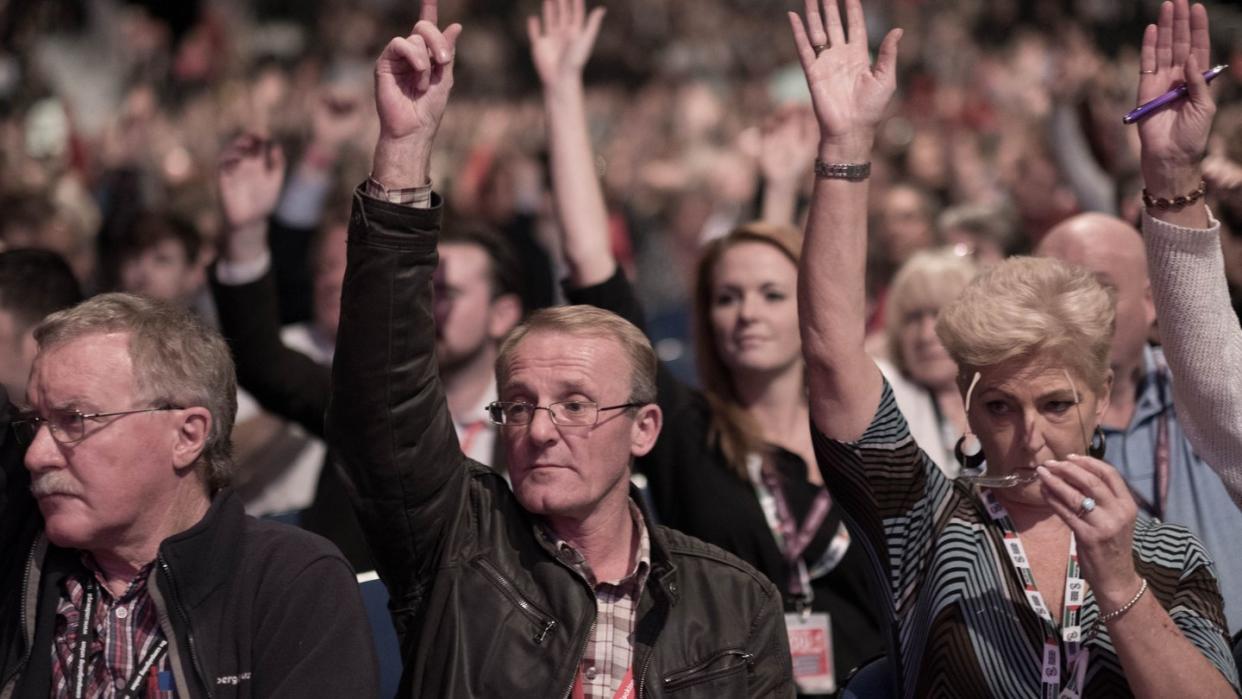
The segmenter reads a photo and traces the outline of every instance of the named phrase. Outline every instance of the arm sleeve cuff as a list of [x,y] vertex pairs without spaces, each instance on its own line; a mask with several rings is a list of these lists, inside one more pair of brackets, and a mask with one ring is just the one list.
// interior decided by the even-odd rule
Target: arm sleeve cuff
[[1209,227],[1205,229],[1183,227],[1154,218],[1145,208],[1142,213],[1142,232],[1150,238],[1153,245],[1160,248],[1168,248],[1186,251],[1197,251],[1206,245],[1219,245],[1220,223],[1208,208]]
[[271,266],[271,252],[264,252],[263,255],[252,260],[240,262],[232,262],[222,259],[216,263],[215,275],[220,284],[230,286],[238,286],[256,282],[268,272]]

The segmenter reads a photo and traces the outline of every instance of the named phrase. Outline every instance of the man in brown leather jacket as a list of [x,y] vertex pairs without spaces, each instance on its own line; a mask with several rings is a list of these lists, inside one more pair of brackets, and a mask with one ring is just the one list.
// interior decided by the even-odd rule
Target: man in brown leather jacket
[[663,420],[654,395],[655,354],[640,331],[613,314],[583,306],[539,312],[507,338],[497,362],[498,400],[488,410],[499,425],[514,490],[498,474],[461,454],[436,367],[431,293],[441,208],[431,190],[428,155],[452,84],[455,43],[462,27],[436,28],[436,0],[423,0],[423,17],[409,36],[392,39],[376,63],[376,104],[382,126],[371,177],[355,195],[328,426],[329,442],[339,451],[351,479],[359,515],[387,587],[405,661],[403,696],[622,697],[746,697],[793,696],[790,661],[779,592],[766,579],[739,560],[710,545],[654,524],[629,491],[630,461],[652,448]]

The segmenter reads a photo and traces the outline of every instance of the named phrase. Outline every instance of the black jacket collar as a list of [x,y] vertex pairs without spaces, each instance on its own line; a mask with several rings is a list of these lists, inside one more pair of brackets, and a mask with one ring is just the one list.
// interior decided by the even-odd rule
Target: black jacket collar
[[223,489],[214,496],[210,508],[200,521],[187,530],[169,537],[160,544],[158,556],[165,573],[170,569],[175,572],[176,600],[188,609],[196,607],[226,581],[229,572],[235,570],[241,553],[240,548],[245,519],[243,506],[239,497],[229,489]]

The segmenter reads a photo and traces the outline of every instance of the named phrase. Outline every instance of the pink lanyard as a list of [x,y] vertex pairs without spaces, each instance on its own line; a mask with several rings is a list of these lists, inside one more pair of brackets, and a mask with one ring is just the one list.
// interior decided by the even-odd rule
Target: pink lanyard
[[1041,672],[1041,699],[1078,699],[1082,694],[1088,662],[1089,651],[1081,645],[1083,636],[1080,624],[1081,610],[1086,591],[1086,584],[1080,573],[1075,538],[1071,533],[1062,610],[1060,639],[1065,644],[1069,682],[1061,689],[1060,660],[1061,647],[1051,613],[1037,588],[1029,560],[1017,531],[1004,507],[989,490],[980,488],[980,496],[991,518],[1001,528],[1006,552],[1023,585],[1027,602],[1044,623],[1045,636]]
[[773,497],[780,529],[784,545],[782,553],[790,569],[789,580],[789,593],[796,598],[806,598],[809,592],[809,580],[803,580],[805,569],[799,565],[801,556],[823,523],[831,506],[831,499],[826,490],[821,487],[801,527],[799,527],[786,499],[779,477],[768,469],[763,469],[762,474],[763,483]]

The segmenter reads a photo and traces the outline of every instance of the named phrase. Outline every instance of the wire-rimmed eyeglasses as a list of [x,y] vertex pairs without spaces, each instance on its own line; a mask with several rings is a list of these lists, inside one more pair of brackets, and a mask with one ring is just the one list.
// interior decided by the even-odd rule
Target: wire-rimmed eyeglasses
[[101,421],[107,418],[118,417],[134,414],[182,409],[178,406],[166,404],[156,407],[143,408],[121,411],[84,414],[76,410],[52,411],[47,418],[35,415],[14,420],[11,424],[18,442],[25,445],[32,443],[40,428],[46,423],[54,440],[61,444],[76,444],[87,437],[86,420]]
[[603,407],[592,401],[567,401],[554,403],[544,407],[521,401],[496,401],[488,405],[486,409],[489,417],[493,423],[504,426],[522,426],[531,423],[537,410],[547,410],[553,423],[562,426],[591,426],[597,423],[600,412],[637,407],[645,404],[633,402]]

